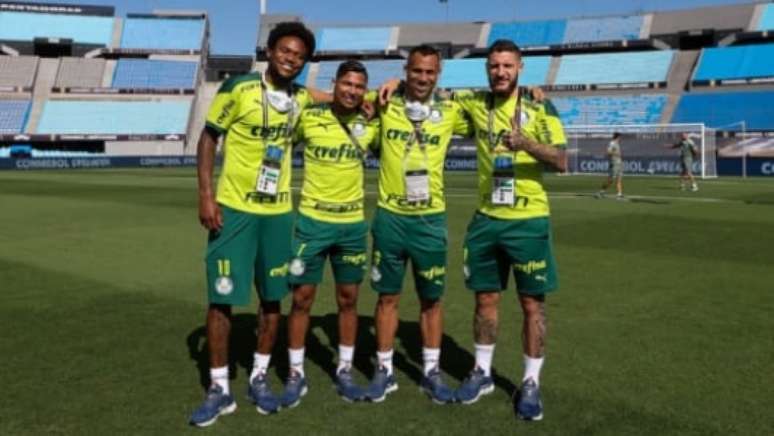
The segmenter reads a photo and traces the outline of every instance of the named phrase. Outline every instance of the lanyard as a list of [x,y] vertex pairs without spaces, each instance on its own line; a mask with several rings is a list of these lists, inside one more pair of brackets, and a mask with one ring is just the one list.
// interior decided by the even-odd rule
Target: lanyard
[[[268,91],[265,82],[261,79],[262,98],[263,128],[261,131],[261,136],[264,140],[267,139],[269,130],[269,105],[267,95]],[[293,99],[293,89],[291,84],[287,92],[291,103],[291,107],[287,115],[287,120],[285,132],[285,137],[288,138],[292,136],[293,126],[293,122],[295,118],[295,105]]]
[[[495,127],[495,95],[490,92],[487,97],[488,122],[487,126],[488,130],[488,141],[490,150],[494,150],[497,145],[497,136],[494,131]],[[517,96],[514,117],[515,124],[517,131],[521,131],[521,102],[522,94],[518,88],[518,83],[517,85]]]

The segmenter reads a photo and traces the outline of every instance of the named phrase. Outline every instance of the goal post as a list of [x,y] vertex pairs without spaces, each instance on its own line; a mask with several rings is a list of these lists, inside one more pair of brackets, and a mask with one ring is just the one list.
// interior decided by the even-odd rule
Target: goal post
[[611,125],[576,125],[564,126],[567,138],[568,172],[572,174],[596,174],[608,172],[607,147],[615,133],[620,133],[620,142],[624,173],[642,175],[678,175],[681,171],[680,150],[670,147],[679,142],[682,134],[686,133],[696,146],[697,152],[692,169],[694,174],[704,179],[717,177],[716,146],[716,130],[699,123],[687,124],[633,124]]

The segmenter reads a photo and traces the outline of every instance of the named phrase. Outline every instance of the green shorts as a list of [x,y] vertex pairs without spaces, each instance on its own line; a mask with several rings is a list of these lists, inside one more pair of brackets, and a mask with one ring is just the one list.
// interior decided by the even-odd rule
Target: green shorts
[[555,261],[552,251],[552,242],[550,220],[546,217],[521,220],[506,220],[498,219],[476,212],[467,230],[464,249],[464,274],[467,287],[475,292],[504,290],[507,288],[510,271],[514,274],[517,291],[522,294],[539,295],[555,290],[558,285]]
[[330,223],[318,220],[299,214],[296,223],[292,250],[293,254],[289,269],[290,275],[289,279],[290,283],[295,285],[306,284],[319,284],[322,280],[323,271],[326,258],[330,257],[335,283],[346,284],[362,283],[367,265],[367,238],[368,226],[365,221],[353,223]]
[[421,299],[434,300],[440,298],[445,289],[448,233],[445,213],[415,216],[397,214],[378,207],[372,225],[373,245],[371,283],[373,289],[382,294],[397,294],[401,292],[407,261],[411,260],[416,290]]
[[288,261],[291,251],[291,236],[293,221],[293,212],[277,215],[259,215],[239,211],[220,205],[223,215],[223,228],[218,232],[210,232],[206,254],[206,264],[209,302],[214,304],[245,305],[249,303],[251,289],[254,281],[260,300],[265,301],[279,301],[290,291],[287,279]]

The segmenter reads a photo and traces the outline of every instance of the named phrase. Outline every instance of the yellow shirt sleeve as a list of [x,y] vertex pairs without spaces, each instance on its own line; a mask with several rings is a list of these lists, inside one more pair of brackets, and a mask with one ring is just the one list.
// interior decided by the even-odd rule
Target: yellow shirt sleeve
[[566,148],[567,141],[561,120],[557,110],[550,100],[546,99],[543,103],[544,107],[545,126],[541,134],[541,140],[550,145],[562,148]]
[[232,78],[225,81],[221,86],[211,104],[206,121],[206,124],[222,134],[228,130],[239,112],[238,83],[237,78]]

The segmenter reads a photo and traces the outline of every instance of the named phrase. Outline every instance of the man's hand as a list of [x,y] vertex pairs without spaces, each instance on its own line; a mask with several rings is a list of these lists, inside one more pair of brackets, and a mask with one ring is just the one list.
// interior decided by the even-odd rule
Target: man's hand
[[517,122],[515,118],[511,118],[511,132],[503,137],[503,141],[504,145],[511,151],[516,151],[527,150],[534,142],[528,138],[523,135]]
[[399,87],[401,82],[400,79],[394,78],[388,80],[379,87],[378,94],[378,99],[380,106],[386,106],[393,94]]
[[538,87],[529,87],[528,90],[533,101],[538,103],[542,103],[546,98],[545,92],[544,92],[542,88]]
[[364,100],[363,101],[360,107],[360,111],[365,115],[368,120],[372,120],[375,117],[376,113],[376,108],[375,106],[372,102]]
[[211,195],[204,195],[199,197],[199,217],[201,225],[210,231],[220,231],[223,225],[223,218],[221,209]]

